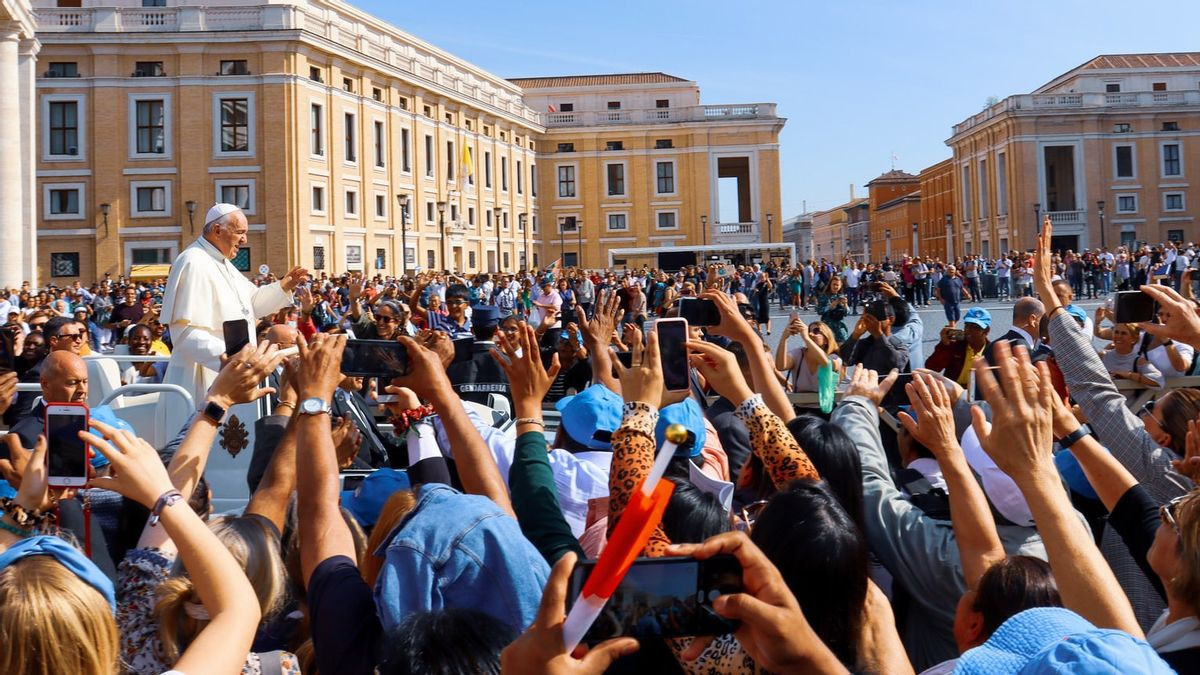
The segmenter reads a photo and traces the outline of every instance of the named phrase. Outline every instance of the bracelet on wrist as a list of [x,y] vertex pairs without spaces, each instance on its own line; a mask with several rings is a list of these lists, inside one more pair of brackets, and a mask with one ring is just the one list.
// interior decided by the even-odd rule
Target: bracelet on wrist
[[516,419],[516,423],[519,425],[525,424],[538,426],[545,430],[545,425],[543,420],[538,418],[528,417],[521,417]]
[[0,520],[0,530],[4,530],[18,537],[26,538],[40,534],[41,532],[35,528],[21,528]]
[[177,490],[173,488],[163,493],[156,501],[153,507],[147,524],[153,527],[157,526],[161,519],[162,512],[168,507],[178,502],[183,500],[183,495]]
[[14,499],[10,498],[0,499],[0,512],[10,520],[18,529],[39,532],[50,532],[57,531],[57,513],[51,510],[43,511],[25,508]]

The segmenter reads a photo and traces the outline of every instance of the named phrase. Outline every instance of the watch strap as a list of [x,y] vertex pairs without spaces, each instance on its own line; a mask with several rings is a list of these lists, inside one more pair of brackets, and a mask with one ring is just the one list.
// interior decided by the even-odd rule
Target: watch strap
[[1066,450],[1086,436],[1091,435],[1091,430],[1087,424],[1082,424],[1079,428],[1059,440],[1059,445],[1062,450]]

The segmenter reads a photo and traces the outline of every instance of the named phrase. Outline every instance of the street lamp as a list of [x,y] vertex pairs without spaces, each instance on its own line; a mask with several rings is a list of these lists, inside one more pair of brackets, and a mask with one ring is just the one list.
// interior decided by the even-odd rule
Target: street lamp
[[582,219],[577,218],[575,222],[575,228],[577,235],[577,254],[576,267],[582,267]]
[[953,213],[946,213],[944,216],[946,230],[945,235],[944,254],[948,263],[952,258],[952,252]]
[[1100,223],[1100,233],[1101,247],[1106,248],[1105,226],[1104,222],[1105,212],[1105,206],[1106,204],[1104,200],[1098,200],[1097,205]]
[[527,223],[528,217],[528,213],[520,213],[518,217],[524,240],[524,259],[520,267],[524,268],[528,266],[529,256],[529,240]]
[[440,245],[441,253],[441,260],[443,271],[450,271],[446,263],[446,244],[445,221],[445,213],[447,206],[446,201],[437,201],[436,206],[439,216],[439,226],[441,241]]
[[766,213],[767,229],[767,243],[770,244],[772,243],[772,235],[773,213]]
[[1041,220],[1041,203],[1034,203],[1033,206],[1035,213],[1035,232],[1040,234]]
[[568,218],[561,215],[558,220],[559,224],[560,242],[560,265],[565,259],[565,241],[566,225]]
[[707,246],[707,222],[708,220],[707,215],[701,215],[700,219],[702,226],[702,238],[704,245]]
[[408,208],[410,196],[404,193],[400,193],[396,195],[400,213],[402,242],[401,263],[401,277],[407,277],[407,232]]
[[501,251],[501,235],[500,226],[503,209],[499,206],[494,208],[496,231],[496,241],[497,245],[495,255],[495,269],[498,273],[500,269]]
[[189,221],[189,232],[194,234],[194,215],[196,210],[197,204],[194,200],[189,200],[185,202],[185,206],[188,213]]
[[101,203],[100,206],[100,210],[102,214],[103,218],[103,223],[105,231],[105,237],[109,236],[109,229],[108,218],[109,212],[111,207],[109,203]]

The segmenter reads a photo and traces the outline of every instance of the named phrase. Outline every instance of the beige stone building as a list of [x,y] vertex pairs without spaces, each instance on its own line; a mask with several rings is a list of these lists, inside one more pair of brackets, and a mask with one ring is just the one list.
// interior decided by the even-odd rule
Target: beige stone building
[[868,260],[870,209],[869,198],[854,198],[852,186],[850,201],[827,210],[812,213],[812,257],[818,261],[823,259],[840,262],[848,258],[864,262]]
[[1195,164],[1200,152],[1200,53],[1101,55],[1059,76],[1031,93],[1010,96],[955,126],[947,144],[953,149],[954,189],[958,202],[946,247],[947,257],[1033,247],[1040,218],[1048,214],[1055,225],[1055,248],[1074,249],[1197,238],[1195,211],[1200,202],[1200,185],[1188,177],[1200,170]]
[[[140,0],[35,0],[42,51],[37,82],[37,260],[44,277],[61,282],[132,273],[156,274],[199,234],[206,209],[219,200],[243,205],[251,224],[248,245],[234,263],[247,272],[296,264],[331,273],[352,270],[393,274],[419,267],[477,272],[547,264],[563,250],[558,226],[570,215],[583,225],[584,265],[606,265],[605,249],[619,245],[664,246],[704,243],[699,216],[717,212],[717,176],[735,176],[738,182],[737,223],[710,223],[715,243],[756,243],[767,238],[769,214],[779,214],[778,130],[783,124],[770,105],[699,107],[697,86],[677,78],[631,89],[622,84],[629,76],[602,76],[603,85],[576,91],[560,82],[551,88],[497,77],[339,0],[217,1],[200,6],[144,6]],[[576,173],[573,197],[559,197],[559,171],[568,162]],[[548,102],[578,105],[576,114],[546,114]],[[613,101],[622,105],[615,119],[601,121]]]

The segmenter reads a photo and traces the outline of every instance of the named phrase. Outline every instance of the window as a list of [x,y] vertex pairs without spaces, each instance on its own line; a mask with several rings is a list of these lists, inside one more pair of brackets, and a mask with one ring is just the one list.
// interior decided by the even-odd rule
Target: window
[[344,213],[346,217],[350,218],[357,217],[358,209],[358,193],[354,190],[345,190],[345,208]]
[[383,101],[383,90],[378,87],[372,87],[372,96],[373,100],[381,102]]
[[451,141],[446,141],[446,181],[453,181],[455,178],[455,168],[454,161],[455,157],[454,150],[454,143]]
[[578,252],[565,252],[563,258],[563,265],[569,268],[578,266]]
[[506,251],[502,255],[503,265],[503,269],[510,269],[510,253]]
[[375,194],[375,218],[386,218],[386,196],[381,194]]
[[313,247],[313,266],[314,270],[325,270],[325,250],[324,246],[318,245]]
[[166,7],[166,0],[142,0],[141,7]]
[[609,101],[606,106],[608,110],[617,110],[621,109],[621,103],[618,101]]
[[374,131],[374,142],[375,166],[379,168],[385,167],[385,150],[384,123],[381,121],[375,121],[373,125]]
[[508,157],[502,156],[498,158],[500,170],[501,184],[501,190],[506,192],[509,188],[508,181]]
[[657,99],[655,106],[658,109],[669,108],[669,99]]
[[655,149],[669,149],[673,148],[673,143],[672,139],[657,139],[655,142]]
[[432,249],[427,251],[427,269],[435,269],[435,254]]
[[50,269],[52,277],[76,277],[80,276],[80,254],[77,252],[52,252],[50,255]]
[[485,208],[485,229],[491,230],[493,226],[493,212],[491,208]]
[[434,148],[433,137],[430,135],[424,135],[425,157],[425,173],[426,177],[433,177],[435,168],[434,159]]
[[538,215],[531,215],[532,229],[532,233],[537,235],[538,231]]
[[1169,132],[1179,131],[1179,127],[1178,122],[1172,121],[1167,121],[1162,123],[1162,131]]
[[659,194],[671,194],[675,192],[674,177],[674,162],[666,161],[656,162],[656,192]]
[[408,247],[405,251],[405,266],[411,266],[415,265],[416,261],[416,252],[414,248]]
[[165,107],[164,99],[140,100],[135,102],[136,130],[134,154],[166,154]]
[[475,251],[468,251],[468,269],[475,269],[477,260]]
[[564,113],[569,112],[573,112],[574,108],[573,107],[573,103],[561,103],[558,107],[558,111]]
[[501,214],[502,220],[502,230],[508,231],[509,227],[509,216],[508,212],[504,212]]
[[537,195],[537,168],[536,164],[532,163],[530,165],[530,188],[531,196],[536,197]]
[[318,67],[314,66],[310,66],[309,71],[309,76],[310,80],[320,83],[323,83],[322,70]]
[[347,245],[345,249],[346,257],[346,268],[352,270],[361,270],[363,262],[362,257],[363,253],[361,245]]
[[314,185],[311,188],[311,212],[319,214],[324,213],[326,209],[325,204],[325,190],[324,186]]
[[557,143],[557,152],[574,152],[574,143]]
[[499,137],[501,141],[505,141],[506,139],[506,132],[502,131],[500,132],[499,133]]
[[969,166],[964,165],[962,168],[962,202],[963,210],[962,219],[968,222],[971,218],[971,208],[972,204],[971,195],[970,182],[971,174]]
[[576,186],[575,165],[558,166],[558,193],[560,198],[572,198],[576,196]]
[[249,152],[249,120],[248,116],[249,104],[247,98],[220,99],[220,152]]
[[624,175],[624,165],[619,163],[606,164],[607,192],[608,196],[621,196],[625,194]]
[[218,184],[218,191],[221,203],[226,203],[235,205],[247,212],[252,212],[251,193],[251,186],[245,183],[235,184]]
[[464,146],[464,153],[467,160],[466,164],[463,168],[464,173],[469,170],[470,172],[467,176],[467,184],[473,187],[476,183],[475,172],[476,174],[473,148],[468,145]]
[[1178,244],[1183,242],[1184,231],[1181,229],[1173,229],[1168,231],[1167,236],[1167,240]]
[[1174,143],[1162,144],[1162,170],[1163,176],[1183,176],[1182,168],[1180,156],[1180,148],[1179,144]]
[[377,270],[382,270],[386,269],[386,248],[376,248],[375,263],[374,268]]
[[310,150],[312,155],[319,156],[324,156],[323,109],[321,105],[316,104],[312,104],[310,115]]
[[454,117],[452,113],[445,113],[445,120],[446,124],[453,126],[454,124]]
[[997,193],[997,215],[1006,215],[1008,212],[1008,193],[1006,163],[1006,153],[1002,152],[997,154],[997,167],[996,171]]
[[432,107],[426,104],[423,108],[423,113],[425,117],[432,118]]
[[524,179],[523,164],[521,160],[517,160],[516,165],[516,194],[524,194]]
[[401,129],[401,146],[402,171],[405,173],[411,173],[411,164],[410,157],[411,153],[410,144],[410,131],[407,129]]
[[492,184],[492,155],[490,151],[485,151],[484,158],[484,187],[491,190]]
[[1114,123],[1113,133],[1132,133],[1132,125],[1129,123]]
[[408,97],[399,97],[399,105],[400,109],[404,110],[408,110]]
[[80,155],[79,146],[79,124],[78,113],[80,104],[76,101],[49,101],[48,106],[48,154],[52,156],[65,156],[76,157]]
[[1184,210],[1184,196],[1182,192],[1164,193],[1164,211],[1180,211]]
[[608,231],[623,231],[627,230],[627,220],[625,214],[609,214],[607,218],[607,227]]
[[225,76],[250,75],[247,62],[248,61],[244,60],[221,60],[219,68],[218,75]]
[[426,204],[426,219],[428,223],[435,223],[435,209],[436,211],[435,203],[429,200]]
[[559,233],[575,233],[577,226],[577,216],[566,216],[559,218]]
[[130,259],[132,265],[144,265],[171,264],[173,257],[172,248],[169,247],[165,248],[129,248]]
[[137,61],[131,77],[161,77],[165,76],[163,62],[159,61]]
[[1119,83],[1105,83],[1105,89],[1106,93],[1120,93],[1121,88]]
[[458,204],[450,204],[449,207],[450,214],[449,219],[451,223],[457,223],[458,219]]
[[987,160],[982,158],[978,164],[978,182],[979,218],[987,218],[990,214],[989,204]]
[[51,216],[57,216],[80,215],[80,187],[47,186],[47,207],[45,211]]
[[1163,91],[1167,91],[1167,82],[1153,82],[1152,85],[1152,91],[1160,92]]
[[657,219],[656,228],[662,230],[670,230],[677,229],[677,214],[673,211],[657,212]]
[[356,116],[351,113],[344,113],[345,154],[344,161],[353,163],[357,161],[356,122]]
[[1117,195],[1117,213],[1137,213],[1137,199],[1136,195]]
[[169,216],[169,182],[132,182],[131,187],[133,202],[132,217],[140,217]]
[[1119,145],[1114,147],[1115,157],[1115,177],[1119,179],[1126,178],[1134,178],[1135,174],[1134,157],[1133,153],[1134,147],[1130,145]]
[[354,82],[353,78],[349,78],[343,77],[343,90],[349,92],[353,93],[355,91]]
[[474,207],[468,207],[467,213],[468,215],[468,225],[473,228],[476,222],[476,211]]
[[78,77],[78,70],[76,62],[50,62],[45,77]]
[[623,150],[623,141],[607,141],[606,144],[606,151],[619,151]]

